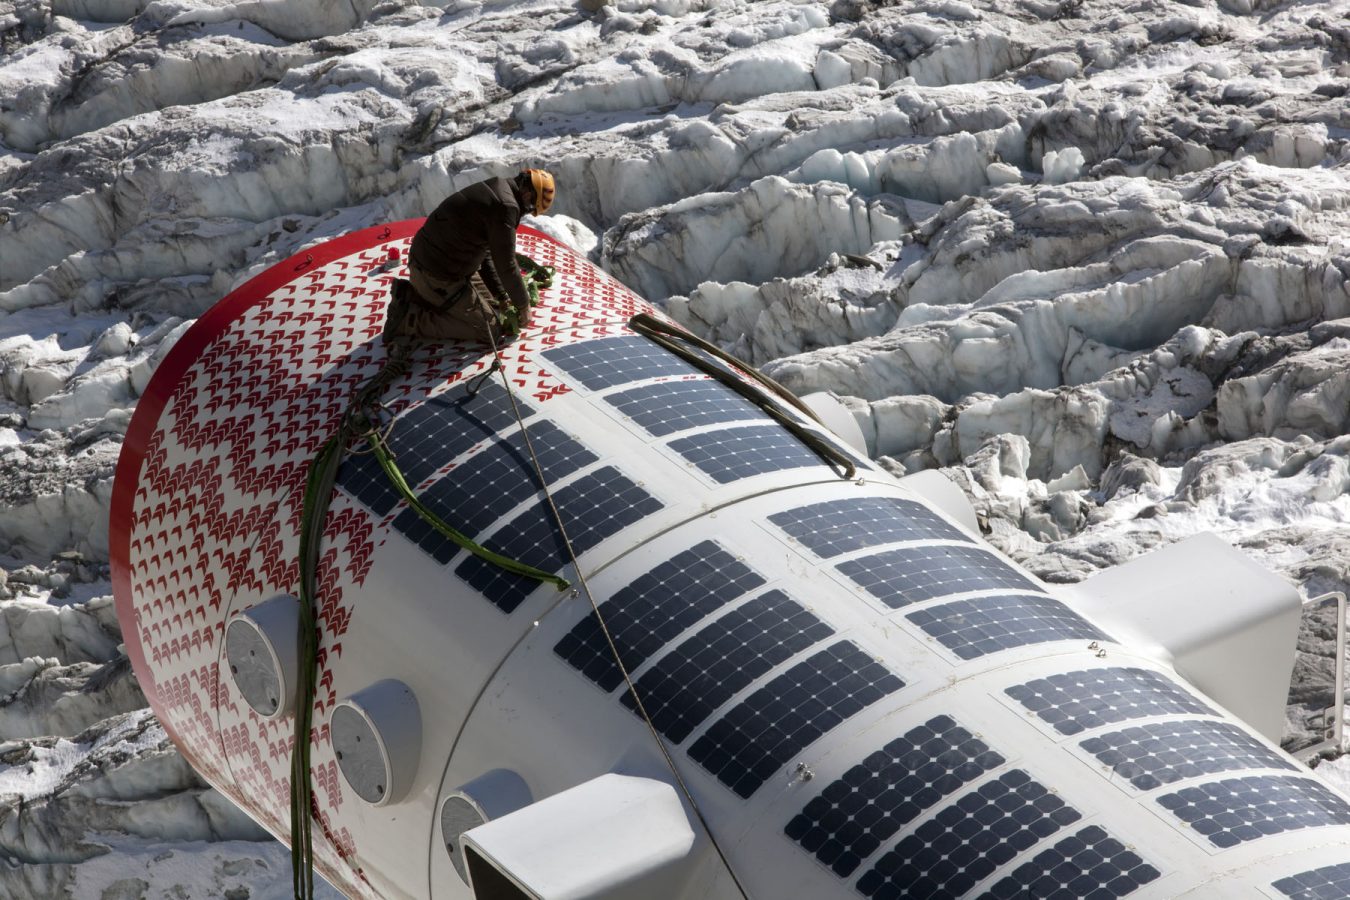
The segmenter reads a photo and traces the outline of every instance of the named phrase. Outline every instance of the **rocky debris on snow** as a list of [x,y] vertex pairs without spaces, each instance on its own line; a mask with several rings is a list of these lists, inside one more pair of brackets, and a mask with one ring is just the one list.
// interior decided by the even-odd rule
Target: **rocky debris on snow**
[[[11,864],[0,867],[0,891],[7,896],[56,897],[78,889],[81,863],[138,846],[142,849],[160,845],[142,871],[158,882],[163,876],[155,870],[174,855],[163,846],[188,842],[263,841],[268,836],[231,803],[205,785],[177,751],[147,709],[103,715],[99,722],[66,738],[10,739],[0,744],[0,812],[0,856]],[[249,875],[250,865],[233,865],[215,875]],[[266,854],[274,867],[282,862],[282,854]],[[188,884],[200,883],[199,873],[189,876]],[[234,851],[247,858],[249,850],[237,846]],[[123,876],[105,889],[115,892]]]
[[201,779],[182,758],[148,709],[124,652],[105,565],[68,550],[41,566],[7,560],[0,573],[0,819],[0,897],[160,896],[277,897],[290,857],[271,837]]
[[612,272],[647,297],[663,297],[687,291],[703,281],[764,281],[776,274],[796,275],[824,263],[832,251],[861,254],[879,242],[897,240],[911,225],[902,204],[880,200],[867,202],[843,186],[832,184],[793,185],[773,176],[756,181],[740,192],[704,194],[647,212],[625,216],[606,236],[601,257]]

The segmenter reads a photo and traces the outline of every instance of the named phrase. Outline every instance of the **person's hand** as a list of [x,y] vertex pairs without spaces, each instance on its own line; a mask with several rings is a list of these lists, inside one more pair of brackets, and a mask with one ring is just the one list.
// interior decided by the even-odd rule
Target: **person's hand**
[[522,306],[517,306],[507,301],[499,301],[497,319],[503,332],[510,335],[518,335],[522,329],[528,326],[530,319],[530,306],[526,304]]

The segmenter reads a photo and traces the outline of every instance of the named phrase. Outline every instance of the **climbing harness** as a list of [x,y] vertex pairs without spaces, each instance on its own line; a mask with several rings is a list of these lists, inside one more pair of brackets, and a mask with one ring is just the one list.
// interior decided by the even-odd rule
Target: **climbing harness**
[[[824,428],[818,416],[806,404],[777,382],[713,344],[675,327],[648,313],[640,313],[629,319],[628,327],[678,356],[751,402],[789,431],[826,463],[842,470],[842,478],[851,479],[856,475],[856,464],[850,457],[821,435],[804,426],[802,422],[785,412],[772,397],[776,396]],[[713,359],[740,370],[756,382],[759,388],[736,375],[734,371],[716,364]]]

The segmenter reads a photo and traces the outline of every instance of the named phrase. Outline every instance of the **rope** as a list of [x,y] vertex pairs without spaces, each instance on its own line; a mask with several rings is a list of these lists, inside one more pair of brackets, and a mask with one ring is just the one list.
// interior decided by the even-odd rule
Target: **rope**
[[[639,694],[581,568],[561,514],[549,488],[504,367],[498,365],[499,373],[525,446],[534,468],[545,499],[555,521],[576,575],[580,590],[584,592],[618,669],[641,717],[677,784],[743,900],[748,900],[748,894],[726,856],[691,790],[683,778],[664,740],[656,728]],[[489,326],[488,333],[495,359],[502,360],[496,338]]]
[[847,454],[788,414],[763,393],[730,372],[715,365],[705,357],[691,351],[684,344],[691,345],[720,360],[743,371],[762,387],[783,399],[814,421],[825,427],[813,410],[784,387],[748,364],[737,359],[709,342],[674,327],[647,313],[639,313],[629,320],[628,325],[633,331],[644,336],[688,362],[751,402],[788,430],[827,464],[842,469],[842,478],[851,479],[856,475],[856,464]]
[[382,432],[378,426],[380,398],[391,383],[410,368],[406,345],[395,343],[385,364],[355,395],[335,434],[323,444],[309,467],[302,502],[299,557],[300,579],[299,627],[297,637],[300,666],[294,737],[291,756],[291,854],[294,900],[312,900],[314,894],[312,822],[317,813],[311,777],[311,736],[317,669],[318,632],[315,585],[323,528],[343,456],[353,441],[362,438],[397,492],[431,527],[461,548],[507,571],[567,589],[571,584],[563,578],[509,558],[483,547],[439,518],[411,490],[386,442],[393,425],[392,421]]
[[[293,888],[295,900],[310,900],[314,897],[312,824],[316,813],[311,776],[311,736],[318,665],[318,631],[315,584],[323,527],[343,456],[354,439],[363,438],[395,490],[424,521],[457,546],[505,570],[565,589],[571,586],[566,579],[488,550],[440,519],[414,495],[387,444],[393,423],[382,431],[378,426],[381,397],[389,385],[409,369],[407,346],[396,342],[385,365],[356,393],[336,433],[323,444],[309,468],[302,503],[299,556],[300,588],[298,643],[300,666],[294,738],[291,759],[291,849]],[[635,705],[681,791],[743,899],[748,896],[645,707],[578,562],[559,509],[551,493],[502,362],[500,347],[485,309],[478,305],[493,352],[493,363],[472,388],[474,393],[493,370],[499,373],[529,457],[576,574]],[[855,472],[852,461],[735,377],[685,349],[677,340],[693,345],[738,368],[818,422],[813,412],[778,384],[706,342],[674,329],[650,315],[640,314],[629,321],[630,327],[697,366],[761,407],[825,459],[846,469],[848,478]],[[518,254],[518,262],[530,277],[526,280],[531,306],[538,304],[540,290],[552,285],[554,270]],[[504,333],[517,334],[521,325],[513,309],[496,317]]]

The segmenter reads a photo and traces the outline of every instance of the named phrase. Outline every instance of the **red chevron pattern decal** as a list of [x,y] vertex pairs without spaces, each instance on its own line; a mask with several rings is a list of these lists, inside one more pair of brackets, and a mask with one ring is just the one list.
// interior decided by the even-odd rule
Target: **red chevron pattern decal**
[[[276,265],[225,298],[194,324],[164,360],[141,401],[124,445],[114,490],[112,531],[114,591],[136,673],[161,721],[198,771],[277,834],[288,834],[292,720],[267,721],[254,714],[221,671],[222,642],[227,615],[273,596],[298,591],[297,538],[307,466],[323,442],[334,433],[354,390],[376,372],[386,358],[380,335],[391,279],[404,276],[408,244],[421,219],[372,228],[322,244]],[[332,751],[326,716],[337,701],[329,660],[342,657],[342,639],[361,610],[350,600],[366,581],[386,527],[338,492],[329,509],[317,575],[320,669],[312,747],[317,863],[327,878],[352,897],[376,896],[363,874],[345,806],[352,804]],[[502,350],[503,365],[517,390],[539,404],[570,389],[536,362],[536,351],[571,341],[582,328],[589,335],[623,332],[623,321],[648,307],[627,289],[561,245],[536,232],[521,230],[519,251],[558,271],[554,286],[544,292],[527,333]],[[488,369],[491,357],[480,347],[456,344],[418,347],[408,373],[391,385],[384,401],[394,415]]]

